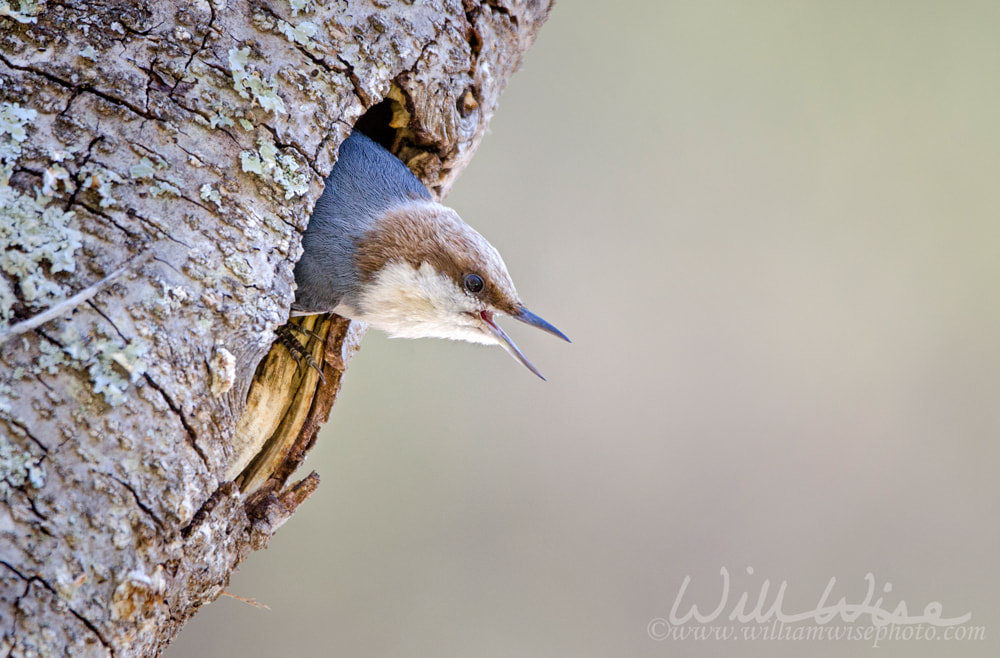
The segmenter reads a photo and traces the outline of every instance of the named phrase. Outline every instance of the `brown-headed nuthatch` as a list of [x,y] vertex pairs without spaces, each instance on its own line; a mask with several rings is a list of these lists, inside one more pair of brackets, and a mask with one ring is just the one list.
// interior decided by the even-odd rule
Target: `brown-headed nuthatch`
[[536,375],[543,377],[496,322],[496,316],[507,315],[569,341],[562,332],[524,307],[502,259],[494,247],[450,209],[433,200],[425,187],[398,158],[360,132],[355,132],[340,146],[339,155],[302,239],[303,254],[295,269],[297,292],[291,315],[307,315],[331,312],[366,323],[397,338],[437,337],[500,345]]

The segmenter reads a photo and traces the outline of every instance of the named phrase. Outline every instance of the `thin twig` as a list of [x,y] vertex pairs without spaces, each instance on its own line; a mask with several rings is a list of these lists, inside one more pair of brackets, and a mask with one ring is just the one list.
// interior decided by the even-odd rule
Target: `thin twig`
[[271,608],[266,604],[256,601],[255,599],[239,596],[227,591],[223,591],[220,595],[229,597],[244,603],[260,609],[270,610]]
[[13,337],[34,329],[66,313],[95,296],[103,286],[124,273],[134,266],[139,264],[150,256],[152,252],[146,252],[130,260],[120,267],[87,288],[26,320],[16,323],[0,333],[0,345]]

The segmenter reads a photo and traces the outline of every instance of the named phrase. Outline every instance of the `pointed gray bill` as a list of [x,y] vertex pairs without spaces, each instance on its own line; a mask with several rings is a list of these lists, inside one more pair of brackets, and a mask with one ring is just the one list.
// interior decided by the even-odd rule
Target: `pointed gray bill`
[[511,316],[520,321],[543,330],[568,342],[571,342],[569,338],[554,326],[540,317],[522,307],[519,313]]
[[484,327],[488,333],[495,337],[503,348],[513,357],[521,363],[537,376],[545,382],[545,378],[540,372],[524,355],[512,340],[494,321],[491,313],[484,311],[479,315],[484,322]]

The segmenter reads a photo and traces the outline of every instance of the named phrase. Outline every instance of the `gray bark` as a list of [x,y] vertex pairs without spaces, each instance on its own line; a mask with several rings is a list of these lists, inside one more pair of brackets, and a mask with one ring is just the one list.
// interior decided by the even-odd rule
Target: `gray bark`
[[341,142],[369,107],[391,98],[393,148],[439,197],[444,194],[476,149],[503,88],[549,11],[549,0],[355,0],[326,3],[298,0],[46,2],[42,0],[0,0],[0,309],[0,656],[153,655],[161,651],[191,615],[222,592],[233,569],[253,550],[259,549],[319,483],[316,475],[288,483],[327,415],[361,331],[342,318],[304,320],[326,339],[313,348],[327,383],[272,346],[274,328],[287,321],[300,236]]

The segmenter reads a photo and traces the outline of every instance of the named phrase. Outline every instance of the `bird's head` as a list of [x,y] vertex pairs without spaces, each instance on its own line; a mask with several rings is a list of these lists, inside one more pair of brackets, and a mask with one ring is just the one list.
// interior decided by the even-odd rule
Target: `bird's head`
[[395,337],[413,338],[436,337],[499,345],[539,377],[544,378],[497,323],[497,316],[507,315],[569,341],[567,337],[552,325],[526,309],[518,295],[502,258],[490,243],[461,219],[456,212],[436,202],[417,200],[387,211],[357,242],[356,264],[361,285],[352,315]]

